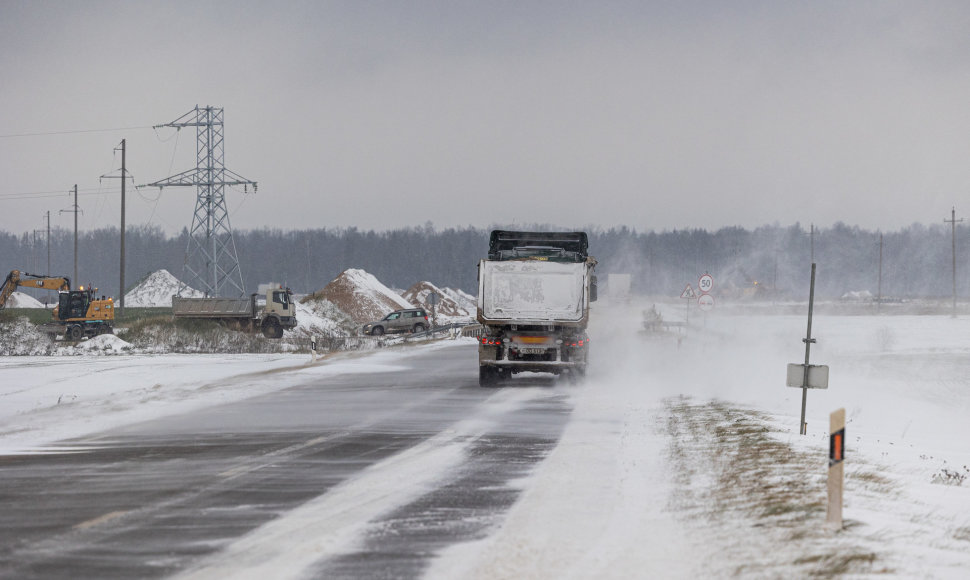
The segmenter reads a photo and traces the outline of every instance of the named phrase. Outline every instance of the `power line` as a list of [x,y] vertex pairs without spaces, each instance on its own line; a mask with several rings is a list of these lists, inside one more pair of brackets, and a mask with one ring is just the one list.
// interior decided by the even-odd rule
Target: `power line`
[[60,131],[37,132],[0,135],[0,138],[14,138],[25,137],[48,136],[89,133],[107,132],[111,132],[127,130],[131,130],[152,129],[152,126],[131,126],[124,127],[97,129],[64,130]]
[[[0,202],[9,200],[28,199],[39,199],[66,196],[71,194],[63,190],[55,191],[21,192],[6,193],[0,194]],[[117,193],[121,189],[103,189],[99,190],[93,188],[87,191],[79,190],[79,195],[96,195],[106,193]]]

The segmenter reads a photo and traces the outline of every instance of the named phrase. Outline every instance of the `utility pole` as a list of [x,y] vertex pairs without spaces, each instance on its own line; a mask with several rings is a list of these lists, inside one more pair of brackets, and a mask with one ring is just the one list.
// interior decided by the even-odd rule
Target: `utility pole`
[[[124,316],[125,274],[125,235],[126,227],[125,223],[126,215],[126,180],[128,177],[126,167],[126,140],[122,139],[121,143],[114,151],[121,150],[121,172],[119,177],[121,181],[120,249],[120,276],[119,305],[117,311],[117,316]],[[104,175],[100,178],[113,178],[116,176]]]
[[79,207],[77,201],[77,184],[75,184],[73,189],[74,197],[74,202],[73,209],[69,210],[60,210],[60,213],[74,213],[74,261],[73,280],[76,288],[79,282],[78,271],[78,219]]
[[953,306],[952,317],[956,318],[956,256],[955,229],[956,223],[965,221],[962,217],[958,221],[955,217],[955,205],[951,211],[951,219],[949,220],[944,219],[944,223],[951,223],[952,255],[952,276],[953,284],[952,288]]
[[882,277],[883,255],[883,235],[884,234],[880,233],[879,244],[879,265],[878,278],[877,301],[877,312],[881,311],[882,294],[881,290],[882,286]]
[[811,262],[815,264],[815,246],[814,242],[815,234],[814,225],[813,222],[810,226],[810,232]]
[[125,221],[126,215],[126,193],[125,186],[126,164],[126,140],[122,138],[121,145],[121,154],[122,158],[121,171],[121,204],[120,227],[120,273],[119,304],[120,306],[119,315],[124,316],[125,278],[125,237],[126,225]]
[[49,276],[51,271],[51,267],[50,240],[50,210],[45,213],[47,228],[46,226],[47,258],[47,273]]

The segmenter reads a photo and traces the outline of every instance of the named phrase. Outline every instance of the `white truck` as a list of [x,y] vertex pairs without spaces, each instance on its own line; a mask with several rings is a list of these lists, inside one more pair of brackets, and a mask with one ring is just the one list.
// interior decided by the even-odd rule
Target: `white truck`
[[483,328],[479,343],[479,382],[481,386],[491,386],[519,371],[565,373],[574,378],[585,377],[590,339],[586,333],[591,302],[596,300],[595,259],[588,255],[588,239],[585,232],[521,232],[496,230],[491,232],[488,258],[480,261],[477,318]]
[[174,318],[187,318],[217,320],[231,327],[254,332],[258,329],[268,338],[281,338],[284,330],[290,330],[297,326],[295,311],[295,305],[292,300],[292,293],[289,288],[284,288],[279,284],[261,284],[259,292],[243,298],[227,298],[219,297],[193,298],[172,296],[172,305]]

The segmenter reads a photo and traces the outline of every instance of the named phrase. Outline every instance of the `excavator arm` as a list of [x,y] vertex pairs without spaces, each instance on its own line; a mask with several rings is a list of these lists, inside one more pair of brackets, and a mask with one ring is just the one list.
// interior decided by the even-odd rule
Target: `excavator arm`
[[0,309],[5,308],[8,299],[18,287],[22,287],[64,291],[70,291],[70,280],[66,277],[61,277],[23,273],[17,270],[13,270],[7,276],[0,291]]

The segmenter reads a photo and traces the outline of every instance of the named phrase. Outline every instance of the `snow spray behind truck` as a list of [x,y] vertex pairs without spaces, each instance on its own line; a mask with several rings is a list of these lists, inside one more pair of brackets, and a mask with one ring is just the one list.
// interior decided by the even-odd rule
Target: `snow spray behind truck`
[[566,373],[575,378],[583,377],[586,371],[589,343],[586,330],[591,302],[596,300],[595,259],[588,255],[588,239],[585,232],[523,232],[496,230],[491,232],[488,258],[480,261],[477,319],[483,326],[483,334],[479,340],[479,383],[487,387],[522,371]]
[[[284,288],[279,284],[261,284],[258,292],[247,298],[229,298],[217,297],[203,298],[171,297],[174,318],[191,318],[217,320],[225,324],[247,331],[261,330],[266,338],[282,338],[284,329],[289,330],[296,327],[295,305],[292,300],[292,293],[289,288]],[[265,304],[260,308],[260,299],[265,296]]]

